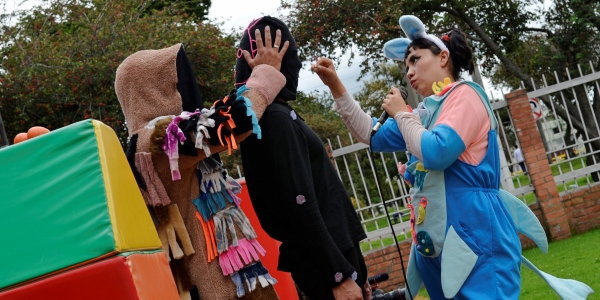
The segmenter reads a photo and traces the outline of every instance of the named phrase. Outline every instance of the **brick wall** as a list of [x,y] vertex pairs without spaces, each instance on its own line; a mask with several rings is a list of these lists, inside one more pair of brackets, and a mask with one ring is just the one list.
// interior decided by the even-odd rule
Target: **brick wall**
[[595,183],[595,184],[577,189],[564,192],[560,194],[562,201],[564,204],[566,213],[569,219],[571,226],[571,231],[576,234],[584,233],[595,228],[600,227],[600,183]]
[[[369,253],[364,256],[368,271],[370,277],[378,274],[385,273],[389,274],[389,280],[379,283],[378,288],[386,292],[396,289],[404,285],[404,278],[398,252],[397,247],[394,245]],[[405,268],[407,267],[408,263],[411,241],[405,241],[400,243],[401,250]]]

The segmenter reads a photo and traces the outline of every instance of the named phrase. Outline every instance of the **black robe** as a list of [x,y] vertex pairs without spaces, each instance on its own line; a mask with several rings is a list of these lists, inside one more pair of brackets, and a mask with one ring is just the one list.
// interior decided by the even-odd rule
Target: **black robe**
[[[277,101],[267,108],[259,123],[262,131],[262,139],[258,140],[255,134],[240,144],[245,178],[252,203],[262,227],[272,238],[281,241],[278,269],[282,271],[293,272],[295,264],[303,261],[317,265],[324,278],[329,278],[327,284],[333,287],[352,275],[356,270],[344,257],[343,252],[356,246],[366,236],[348,195],[320,139],[286,103]],[[344,274],[341,281],[336,281],[334,276],[338,273]]]

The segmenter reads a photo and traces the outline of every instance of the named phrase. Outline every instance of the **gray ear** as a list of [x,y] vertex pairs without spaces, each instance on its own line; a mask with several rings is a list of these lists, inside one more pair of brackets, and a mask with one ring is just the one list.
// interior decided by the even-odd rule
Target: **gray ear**
[[396,38],[385,43],[383,48],[384,56],[391,59],[404,61],[406,51],[408,46],[411,42],[411,40],[404,38]]
[[425,38],[426,34],[424,25],[420,19],[415,16],[411,15],[407,15],[400,17],[399,22],[402,29],[406,35],[408,39],[413,40],[423,38]]

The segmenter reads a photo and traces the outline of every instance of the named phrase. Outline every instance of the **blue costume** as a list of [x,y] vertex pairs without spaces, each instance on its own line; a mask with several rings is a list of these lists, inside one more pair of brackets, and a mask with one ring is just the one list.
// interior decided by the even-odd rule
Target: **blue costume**
[[[444,93],[427,97],[419,106],[421,122],[426,130],[421,137],[422,162],[408,152],[409,161],[404,176],[411,185],[411,224],[413,228],[413,244],[409,260],[407,278],[411,293],[416,294],[424,282],[431,299],[518,299],[520,290],[520,264],[522,263],[544,278],[560,296],[566,299],[584,299],[592,290],[586,285],[577,281],[560,279],[540,271],[522,256],[518,231],[533,239],[543,252],[547,252],[548,245],[544,231],[536,217],[526,205],[511,194],[500,189],[499,153],[496,135],[497,123],[486,95],[478,85],[472,82],[462,81],[457,83]],[[459,86],[464,84],[468,85],[475,90],[483,102],[490,118],[491,128],[488,133],[488,147],[483,160],[477,165],[471,165],[458,159],[466,148],[458,133],[451,127],[443,124],[433,127],[447,97]],[[376,152],[405,151],[406,144],[395,120],[388,119],[371,141],[372,150]]]
[[[523,233],[534,241],[545,254],[548,249],[546,235],[536,216],[522,201],[500,188],[499,152],[496,133],[497,122],[486,94],[476,83],[460,81],[438,90],[434,83],[434,95],[425,98],[416,111],[425,130],[420,137],[421,161],[408,152],[408,161],[404,178],[411,184],[411,221],[413,240],[407,272],[407,283],[414,296],[424,283],[432,299],[518,299],[520,291],[520,267],[521,263],[543,278],[563,299],[584,299],[594,290],[579,281],[558,278],[540,271],[521,255],[521,247],[518,232]],[[474,89],[484,105],[490,120],[490,129],[487,135],[487,148],[482,160],[477,164],[469,164],[458,159],[467,147],[455,129],[443,123],[435,125],[446,99],[462,85],[467,85]],[[399,23],[408,38],[398,38],[387,42],[383,49],[386,57],[397,60],[404,60],[407,48],[413,40],[425,38],[433,42],[442,50],[448,50],[440,39],[426,33],[423,23],[415,16],[402,16]],[[404,151],[408,148],[395,120],[388,119],[370,142],[373,151],[380,152]]]

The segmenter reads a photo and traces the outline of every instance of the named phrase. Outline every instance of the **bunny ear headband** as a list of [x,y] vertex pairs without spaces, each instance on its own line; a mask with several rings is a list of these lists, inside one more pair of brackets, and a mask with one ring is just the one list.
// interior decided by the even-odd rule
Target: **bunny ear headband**
[[441,39],[434,35],[426,33],[424,25],[417,17],[410,15],[406,15],[399,18],[400,26],[408,38],[399,38],[391,40],[385,43],[383,48],[385,57],[396,60],[404,60],[408,45],[414,40],[424,38],[429,40],[436,44],[440,49],[448,51],[448,49]]

